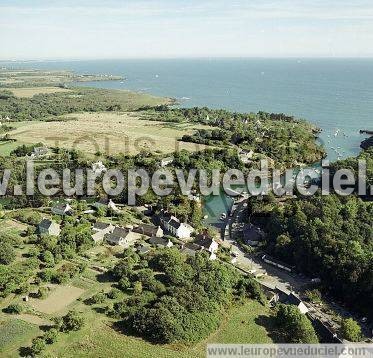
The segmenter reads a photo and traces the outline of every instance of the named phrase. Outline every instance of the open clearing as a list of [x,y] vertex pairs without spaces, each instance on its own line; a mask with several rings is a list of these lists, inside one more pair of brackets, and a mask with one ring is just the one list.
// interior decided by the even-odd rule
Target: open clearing
[[32,122],[10,132],[11,137],[22,143],[30,144],[40,142],[53,147],[59,146],[67,148],[74,148],[92,154],[99,152],[109,154],[121,153],[128,154],[136,154],[142,150],[157,151],[167,153],[182,149],[192,151],[203,150],[205,146],[192,143],[186,143],[178,141],[184,134],[190,134],[199,128],[210,128],[207,126],[203,126],[191,123],[171,123],[143,120],[139,119],[139,114],[130,112],[118,113],[102,112],[104,113],[86,113],[70,114],[69,118],[73,116],[77,120],[52,122]]
[[17,97],[30,98],[37,94],[45,94],[63,92],[70,92],[71,90],[63,88],[57,87],[32,87],[28,88],[5,88],[10,91]]
[[47,320],[31,314],[24,313],[22,314],[16,315],[15,318],[33,324],[40,326],[44,325],[50,325],[51,323],[51,322]]
[[80,288],[72,286],[58,286],[55,290],[51,292],[47,298],[42,300],[40,299],[30,299],[30,303],[33,308],[38,311],[43,313],[50,314],[58,312],[64,310],[67,306],[73,302],[83,294],[84,290]]
[[18,234],[27,229],[28,226],[27,225],[17,221],[11,219],[1,220],[0,233],[11,233]]

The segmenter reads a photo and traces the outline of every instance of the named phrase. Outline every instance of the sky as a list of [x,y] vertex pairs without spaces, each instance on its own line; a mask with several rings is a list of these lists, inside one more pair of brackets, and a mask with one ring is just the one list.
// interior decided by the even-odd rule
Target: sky
[[47,1],[39,0],[0,0],[0,60],[23,59],[91,59],[203,57],[373,57],[373,0],[368,0],[232,0],[126,0],[122,1],[74,0]]

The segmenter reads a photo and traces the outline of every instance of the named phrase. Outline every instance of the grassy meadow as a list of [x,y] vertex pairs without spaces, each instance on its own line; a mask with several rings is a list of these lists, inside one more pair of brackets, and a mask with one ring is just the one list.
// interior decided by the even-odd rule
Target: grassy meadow
[[84,315],[87,320],[87,324],[80,331],[71,333],[67,335],[61,334],[57,343],[50,346],[46,352],[46,356],[71,357],[122,357],[133,358],[154,357],[187,358],[191,357],[200,358],[205,357],[206,344],[211,343],[271,343],[272,341],[270,334],[265,327],[257,323],[265,320],[270,315],[269,310],[260,305],[257,301],[250,301],[240,306],[233,308],[229,313],[219,329],[206,340],[195,345],[186,346],[181,344],[173,345],[162,345],[152,344],[140,338],[125,335],[117,329],[113,328],[113,322],[109,321],[103,314],[99,314],[88,308]]
[[98,113],[80,113],[68,115],[76,120],[48,122],[21,122],[24,124],[9,133],[12,138],[16,139],[18,144],[29,144],[41,142],[48,146],[56,146],[79,149],[87,153],[93,154],[98,151],[108,154],[122,153],[129,154],[135,154],[142,150],[158,151],[164,153],[172,152],[178,149],[185,149],[191,151],[203,149],[205,146],[192,143],[186,143],[177,141],[185,134],[191,134],[197,129],[210,127],[189,123],[169,123],[146,120],[141,120],[139,114],[135,112],[118,113],[102,112]]
[[42,87],[14,88],[10,88],[12,87],[6,89],[10,91],[17,97],[30,98],[34,96],[34,95],[43,94],[57,93],[64,92],[68,92],[72,91],[69,89],[58,87]]

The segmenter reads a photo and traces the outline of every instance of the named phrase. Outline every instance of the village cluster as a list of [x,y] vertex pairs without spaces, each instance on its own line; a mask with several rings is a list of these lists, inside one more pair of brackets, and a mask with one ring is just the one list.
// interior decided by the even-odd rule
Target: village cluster
[[[161,211],[158,215],[152,215],[151,209],[143,208],[147,210],[152,219],[155,224],[144,223],[132,225],[118,226],[109,221],[96,221],[92,226],[92,233],[91,237],[95,244],[108,244],[127,248],[133,245],[139,253],[144,254],[148,252],[152,247],[159,248],[173,247],[177,243],[181,251],[188,255],[194,256],[199,251],[204,250],[209,253],[210,260],[215,260],[219,245],[219,239],[213,237],[206,232],[197,233],[196,231],[190,224],[183,222],[176,217],[165,211]],[[60,224],[53,220],[44,218],[38,225],[38,235],[43,235],[58,236],[61,231]],[[51,213],[59,216],[69,215],[73,215],[73,209],[68,202],[58,203],[51,208]],[[121,211],[111,199],[105,198],[97,201],[92,205],[95,209],[102,208],[109,209],[115,211]],[[90,214],[95,210],[91,209],[84,212]]]

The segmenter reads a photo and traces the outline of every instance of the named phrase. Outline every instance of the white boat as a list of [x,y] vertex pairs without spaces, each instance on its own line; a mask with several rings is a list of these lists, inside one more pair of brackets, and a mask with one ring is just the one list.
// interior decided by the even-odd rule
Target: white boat
[[225,220],[227,218],[227,214],[226,213],[222,213],[220,217],[220,220]]

